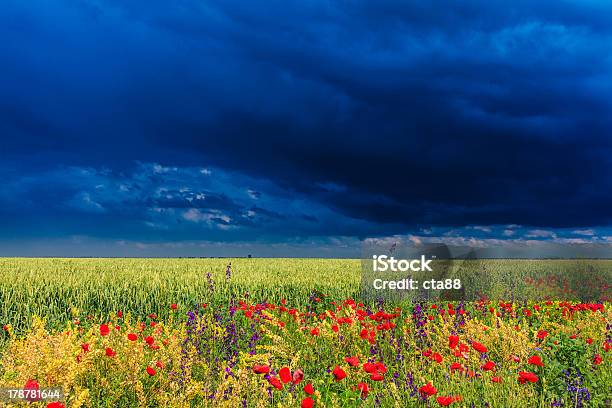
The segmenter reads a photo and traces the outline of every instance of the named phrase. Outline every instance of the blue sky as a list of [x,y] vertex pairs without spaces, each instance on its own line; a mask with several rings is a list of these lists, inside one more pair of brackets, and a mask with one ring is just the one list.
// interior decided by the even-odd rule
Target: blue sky
[[361,240],[369,237],[400,236],[478,245],[525,245],[541,243],[612,243],[612,3],[606,1],[424,2],[302,1],[298,2],[180,1],[175,2],[65,1],[7,1],[0,14],[0,255],[177,256],[247,255],[266,256],[357,256]]

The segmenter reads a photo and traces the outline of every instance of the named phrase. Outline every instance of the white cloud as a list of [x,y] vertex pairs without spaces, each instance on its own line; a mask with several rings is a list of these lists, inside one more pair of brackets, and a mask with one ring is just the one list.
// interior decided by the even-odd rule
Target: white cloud
[[528,231],[526,235],[525,236],[529,238],[556,238],[557,236],[553,231],[538,229],[534,229],[529,231]]
[[574,234],[588,236],[593,236],[595,235],[595,231],[592,229],[584,229],[582,230],[576,230],[572,231]]

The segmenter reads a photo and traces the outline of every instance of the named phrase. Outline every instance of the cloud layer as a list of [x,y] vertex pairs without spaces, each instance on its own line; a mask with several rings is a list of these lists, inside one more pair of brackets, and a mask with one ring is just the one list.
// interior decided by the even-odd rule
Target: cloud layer
[[513,2],[511,6],[482,1],[444,2],[434,5],[400,2],[280,2],[266,6],[234,1],[130,2],[111,1],[38,3],[9,0],[0,16],[0,81],[0,175],[5,184],[0,191],[1,236],[3,240],[66,239],[75,236],[131,242],[250,242],[274,243],[401,234],[420,234],[422,230],[458,231],[465,237],[604,240],[612,220],[612,5],[607,1]]

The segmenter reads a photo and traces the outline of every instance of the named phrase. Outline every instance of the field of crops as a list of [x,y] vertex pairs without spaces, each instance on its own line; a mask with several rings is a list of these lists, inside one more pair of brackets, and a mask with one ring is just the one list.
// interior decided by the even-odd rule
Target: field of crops
[[[449,406],[549,407],[610,406],[612,391],[611,353],[612,319],[610,303],[589,303],[540,300],[520,303],[494,301],[390,303],[362,301],[360,260],[277,259],[27,259],[0,259],[0,322],[4,327],[1,337],[0,386],[26,388],[62,387],[66,397],[60,402],[31,402],[23,406],[77,407],[136,406],[228,406],[334,407],[351,406]],[[566,261],[490,261],[477,265],[481,272],[503,277],[508,273],[521,277],[561,267]],[[612,261],[596,261],[595,270],[611,270]]]

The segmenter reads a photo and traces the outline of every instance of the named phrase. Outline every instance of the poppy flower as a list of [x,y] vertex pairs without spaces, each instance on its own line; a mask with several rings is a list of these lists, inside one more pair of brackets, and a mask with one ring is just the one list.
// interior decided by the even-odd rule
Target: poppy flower
[[377,371],[377,369],[376,365],[370,362],[367,362],[363,364],[363,369],[366,373],[371,374]]
[[370,377],[372,381],[381,381],[385,378],[378,372],[372,373]]
[[274,377],[270,377],[268,380],[269,383],[274,387],[279,390],[282,390],[283,386],[281,382],[278,378]]
[[99,328],[99,329],[101,336],[107,336],[110,332],[109,326],[105,324],[101,324]]
[[120,309],[117,313],[117,317],[120,318],[124,317],[123,316],[123,313]]
[[599,354],[595,354],[593,362],[596,366],[597,365],[601,364],[603,360],[601,356]]
[[587,338],[586,341],[588,345],[589,343],[589,345],[593,343],[593,339],[591,338]]
[[280,379],[283,383],[287,383],[291,381],[292,379],[291,372],[289,368],[288,367],[284,367],[279,370],[279,375]]
[[534,355],[530,357],[529,356],[528,362],[529,364],[537,366],[544,367],[544,365],[541,359],[538,355]]
[[437,393],[437,389],[435,388],[431,382],[430,382],[425,385],[424,385],[419,388],[419,392],[426,398],[434,395]]
[[545,330],[539,330],[537,334],[537,338],[541,340],[543,340],[548,336],[548,332]]
[[164,366],[162,362],[158,360],[155,365],[159,368],[162,369],[164,368]]
[[154,338],[151,336],[146,336],[148,337],[144,337],[146,338],[144,339],[146,343],[150,346],[154,344]]
[[311,397],[307,397],[303,399],[301,403],[301,408],[312,408],[314,405],[314,401]]
[[527,372],[522,371],[518,373],[520,374],[519,375],[518,379],[521,384],[525,384],[527,382],[536,383],[539,379],[537,375],[531,372]]
[[112,357],[116,356],[116,352],[112,349],[113,348],[107,347],[105,351],[106,356],[111,357]]
[[149,376],[154,376],[156,374],[156,370],[153,368],[149,366],[147,366],[146,371],[147,372]]
[[268,374],[270,371],[270,367],[267,365],[254,365],[253,367],[253,371],[257,374]]
[[338,325],[335,325],[331,326],[331,329],[336,333],[340,332],[339,331],[339,327]]
[[376,362],[375,365],[377,371],[383,374],[387,372],[387,369],[385,365],[381,362]]
[[454,349],[459,343],[459,337],[455,335],[450,335],[448,339],[449,341],[449,347],[450,349]]
[[313,336],[318,336],[320,332],[318,328],[315,328],[311,330],[310,334]]
[[476,341],[473,341],[472,343],[472,347],[477,351],[481,353],[486,353],[488,350],[484,345]]
[[304,377],[304,372],[300,369],[296,369],[298,370],[295,370],[292,377],[292,381],[294,384],[298,384],[302,381]]
[[340,367],[336,365],[334,369],[333,370],[333,375],[335,379],[335,381],[340,381],[346,377],[346,372]]
[[24,386],[24,389],[27,390],[38,390],[39,388],[40,387],[38,382],[34,379],[31,379],[27,380]]
[[49,402],[46,406],[46,408],[65,408],[65,405],[62,403],[58,401],[53,401],[55,402]]
[[457,401],[456,397],[450,396],[440,396],[436,399],[438,403],[438,404],[442,406],[448,406],[454,402]]
[[361,392],[361,396],[364,398],[367,397],[367,396],[369,392],[369,387],[367,383],[361,382],[359,383],[358,384],[357,389]]
[[90,345],[87,343],[85,343],[81,345],[82,350],[85,352],[89,352],[90,350]]
[[432,356],[432,360],[436,361],[438,364],[442,363],[443,359],[441,355],[438,353],[434,353]]
[[457,363],[459,362],[455,362],[451,364],[450,369],[452,371],[457,371],[455,370],[463,371],[464,369],[462,365],[463,364]]
[[502,378],[498,376],[495,376],[491,378],[491,381],[495,383],[500,383],[502,382]]
[[485,371],[489,371],[494,369],[496,364],[491,361],[487,361],[481,368]]
[[170,307],[172,310],[176,310],[178,307],[176,303],[172,303],[170,306]]
[[304,387],[303,389],[305,393],[309,395],[313,395],[314,393],[314,389],[312,383],[307,383]]
[[[36,380],[32,379],[30,379],[25,383],[24,388],[26,390],[34,391],[39,390],[39,384]],[[29,394],[26,398],[27,401],[32,402],[38,401],[41,399],[35,394]]]
[[136,341],[137,339],[137,335],[133,333],[129,333],[127,336],[128,340],[132,341]]
[[350,365],[354,367],[360,366],[359,365],[359,360],[357,356],[353,356],[355,357],[345,357],[345,361]]

